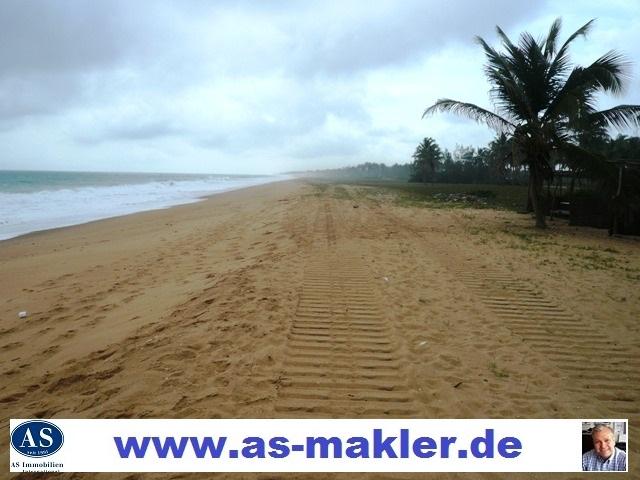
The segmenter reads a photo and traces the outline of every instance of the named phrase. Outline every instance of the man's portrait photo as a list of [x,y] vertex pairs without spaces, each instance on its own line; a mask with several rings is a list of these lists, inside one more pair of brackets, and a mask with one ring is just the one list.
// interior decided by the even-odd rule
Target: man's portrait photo
[[583,471],[627,471],[626,452],[626,435],[627,431],[625,422],[605,422],[601,423],[583,422],[583,446],[582,467]]

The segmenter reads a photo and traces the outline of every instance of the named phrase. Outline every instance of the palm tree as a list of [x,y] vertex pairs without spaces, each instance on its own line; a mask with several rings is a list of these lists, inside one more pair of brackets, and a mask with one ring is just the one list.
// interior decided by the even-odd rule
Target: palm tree
[[412,165],[412,170],[411,181],[421,182],[425,182],[429,181],[429,177],[433,176],[438,168],[442,160],[442,151],[433,138],[424,138],[417,148],[413,155],[414,161]]
[[521,34],[518,44],[513,44],[500,27],[496,27],[505,51],[500,53],[481,38],[476,37],[487,57],[485,73],[491,84],[491,94],[497,114],[474,104],[443,98],[425,110],[423,117],[438,112],[451,112],[469,117],[513,138],[513,159],[527,167],[529,174],[529,195],[536,217],[536,227],[546,227],[542,193],[543,181],[553,176],[551,154],[576,158],[593,156],[575,142],[575,135],[585,124],[618,127],[640,125],[640,105],[621,105],[602,111],[595,110],[595,97],[600,92],[620,93],[623,87],[627,64],[621,54],[611,50],[587,67],[571,66],[568,54],[569,45],[577,38],[586,35],[592,27],[594,20],[588,22],[574,33],[558,48],[558,38],[562,21],[556,18],[545,38],[537,41],[529,32]]

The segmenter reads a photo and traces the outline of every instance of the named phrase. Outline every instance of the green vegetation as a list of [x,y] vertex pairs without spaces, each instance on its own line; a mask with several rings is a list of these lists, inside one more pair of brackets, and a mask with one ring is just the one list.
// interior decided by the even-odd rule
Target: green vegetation
[[525,168],[513,161],[512,150],[512,140],[504,134],[500,134],[485,147],[475,148],[471,146],[457,146],[451,154],[446,148],[443,152],[433,138],[426,138],[418,146],[413,156],[414,160],[411,166],[410,182],[468,183],[493,184],[526,184],[528,176]]
[[329,188],[329,184],[328,183],[320,182],[313,182],[312,185],[317,191],[317,193],[321,194],[325,193],[328,188]]
[[333,186],[332,197],[337,199],[348,200],[352,199],[352,198],[349,192],[345,187],[340,185]]
[[430,138],[424,138],[423,142],[419,144],[413,156],[414,159],[410,181],[415,182],[426,182],[435,180],[435,174],[443,158],[443,154],[434,139]]
[[386,195],[391,197],[399,206],[411,206],[437,208],[492,208],[516,211],[520,210],[525,203],[527,192],[526,186],[516,185],[479,185],[434,183],[430,184],[410,183],[386,181],[361,181],[348,183],[354,186],[361,187],[359,191],[361,196],[365,196],[370,199]]
[[[628,266],[628,262],[618,249],[608,247],[604,248],[596,246],[578,245],[571,241],[567,242],[562,241],[562,238],[543,231],[509,225],[497,230],[482,227],[472,223],[467,228],[468,234],[475,237],[474,243],[479,244],[489,243],[510,249],[526,251],[540,257],[540,263],[548,265],[555,265],[559,261],[565,261],[573,270],[618,270],[624,273],[627,278],[634,281],[640,280],[640,269]],[[558,261],[545,257],[550,253],[558,256]]]
[[580,269],[595,270],[607,270],[618,267],[619,263],[617,259],[610,255],[606,255],[593,251],[587,254],[577,254],[568,256],[569,264],[575,267],[579,267]]

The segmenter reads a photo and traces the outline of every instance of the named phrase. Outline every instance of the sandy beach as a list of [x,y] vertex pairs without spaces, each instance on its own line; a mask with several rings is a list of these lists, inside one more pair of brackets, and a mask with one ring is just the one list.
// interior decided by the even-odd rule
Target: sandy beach
[[[201,202],[37,233],[0,242],[1,421],[6,433],[10,418],[396,418],[630,418],[630,471],[640,471],[640,240],[636,237],[607,237],[607,231],[567,226],[566,221],[554,221],[546,232],[536,232],[529,216],[499,210],[424,208],[399,205],[390,194],[364,187],[321,185],[297,179],[220,194]],[[187,475],[67,475],[59,478],[203,478]],[[476,478],[482,475],[383,475],[359,474],[360,478]],[[280,478],[280,475],[212,474],[213,478]],[[1,471],[8,471],[8,436],[3,437]],[[577,478],[581,475],[523,475],[509,478]],[[506,478],[504,474],[486,474],[481,478]],[[285,478],[311,477],[292,474]]]

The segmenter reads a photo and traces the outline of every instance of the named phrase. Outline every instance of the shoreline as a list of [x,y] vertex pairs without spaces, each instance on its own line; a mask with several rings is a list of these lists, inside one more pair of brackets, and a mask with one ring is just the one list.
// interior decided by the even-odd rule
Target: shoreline
[[145,209],[127,213],[121,213],[110,216],[103,217],[66,225],[57,226],[30,231],[6,238],[0,238],[0,247],[5,242],[34,235],[46,234],[48,232],[104,221],[122,217],[126,217],[142,213],[149,212],[166,210],[181,206],[199,203],[207,200],[216,196],[235,191],[254,188],[260,186],[296,180],[292,178],[286,178],[257,184],[237,187],[231,187],[214,192],[208,193],[202,196],[196,197],[165,206]]

